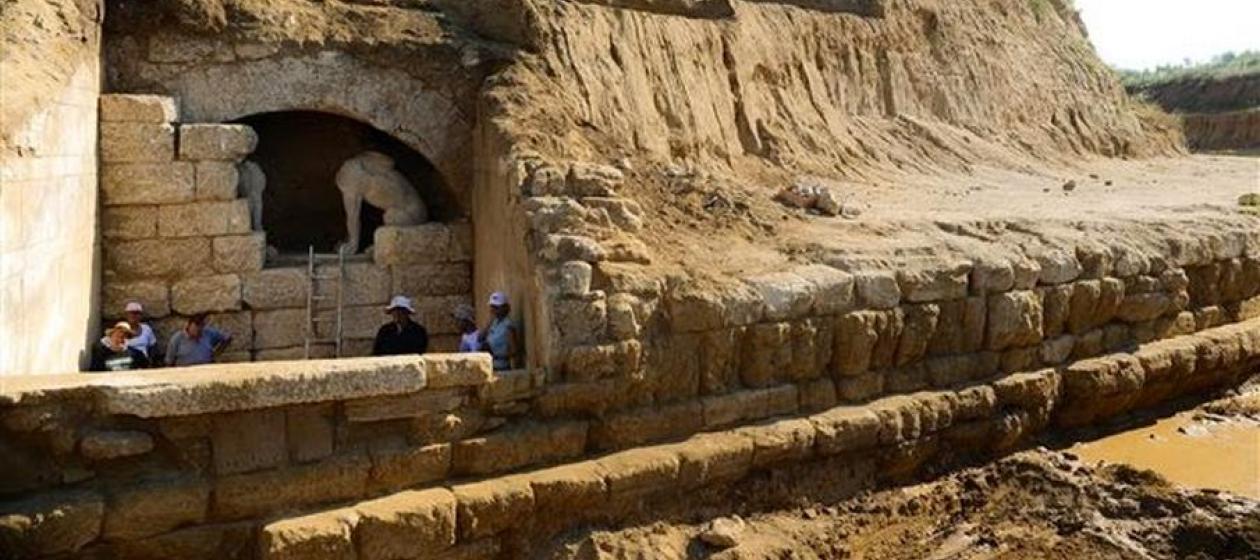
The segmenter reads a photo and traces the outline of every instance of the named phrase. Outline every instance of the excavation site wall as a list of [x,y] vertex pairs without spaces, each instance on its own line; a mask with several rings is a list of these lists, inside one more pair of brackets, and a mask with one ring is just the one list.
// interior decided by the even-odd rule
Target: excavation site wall
[[1051,368],[992,375],[976,381],[840,406],[817,385],[777,408],[757,398],[701,414],[744,415],[744,424],[604,454],[596,441],[598,422],[533,420],[514,415],[528,409],[530,380],[522,375],[494,376],[487,357],[444,356],[229,365],[145,375],[28,376],[0,392],[6,478],[0,493],[0,549],[13,558],[395,558],[408,556],[474,558],[519,557],[543,536],[587,522],[609,522],[650,513],[654,506],[700,490],[713,490],[765,471],[806,469],[853,490],[913,476],[921,467],[986,456],[1019,447],[1044,429],[1084,426],[1178,396],[1236,383],[1260,367],[1260,321],[1252,319]]
[[97,98],[101,90],[102,68],[100,57],[102,2],[85,0],[8,4],[0,16],[0,30],[4,38],[4,54],[0,61],[0,96],[3,117],[0,129],[0,338],[18,342],[0,353],[0,376],[76,370],[88,360],[84,349],[95,339],[98,307],[97,178],[96,146]]

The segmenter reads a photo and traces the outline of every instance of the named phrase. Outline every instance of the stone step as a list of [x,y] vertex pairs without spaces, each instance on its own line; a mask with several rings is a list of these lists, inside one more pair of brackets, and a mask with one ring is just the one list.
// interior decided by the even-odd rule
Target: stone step
[[863,405],[834,407],[816,414],[775,419],[720,431],[697,434],[681,442],[643,446],[571,463],[483,479],[399,492],[383,497],[264,523],[257,538],[259,559],[356,557],[360,560],[412,557],[419,551],[433,558],[493,558],[509,552],[514,535],[568,529],[593,520],[609,521],[631,512],[644,512],[649,501],[682,497],[704,487],[734,483],[757,471],[774,470],[813,461],[875,459],[877,467],[866,481],[905,479],[930,460],[971,455],[983,456],[1011,451],[1047,426],[1070,427],[1096,422],[1182,394],[1232,382],[1260,367],[1260,319],[1148,344],[1137,351],[1084,360],[1059,368],[1014,374],[957,390],[928,391],[884,398]]

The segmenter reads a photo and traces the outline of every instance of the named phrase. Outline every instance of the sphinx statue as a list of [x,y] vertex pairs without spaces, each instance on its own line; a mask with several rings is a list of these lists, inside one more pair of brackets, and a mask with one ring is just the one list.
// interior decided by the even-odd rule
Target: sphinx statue
[[238,185],[238,196],[246,199],[250,214],[252,231],[259,232],[263,231],[262,215],[263,209],[263,193],[266,187],[266,177],[260,166],[255,161],[245,160],[240,163],[238,167],[239,178]]
[[345,161],[338,170],[335,181],[342,194],[346,219],[347,238],[338,248],[339,252],[350,254],[358,252],[360,241],[360,221],[362,205],[365,202],[384,211],[384,224],[392,226],[408,226],[421,224],[429,220],[427,207],[414,187],[395,167],[393,159],[386,155],[373,151],[366,151]]

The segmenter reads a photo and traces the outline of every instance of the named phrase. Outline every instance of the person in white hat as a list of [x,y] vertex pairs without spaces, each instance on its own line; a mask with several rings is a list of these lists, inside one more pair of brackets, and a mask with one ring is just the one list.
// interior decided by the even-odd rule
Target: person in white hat
[[492,355],[494,370],[499,371],[508,370],[518,366],[520,349],[519,330],[510,317],[511,310],[507,295],[502,292],[494,292],[490,297],[488,302],[492,313],[491,323],[481,331],[481,348]]
[[421,325],[412,320],[415,310],[410,299],[401,295],[393,297],[385,311],[394,319],[389,323],[385,324],[379,329],[374,342],[373,351],[373,356],[405,355],[410,354],[424,354],[428,347],[428,335],[426,329]]
[[92,349],[90,371],[101,372],[127,371],[141,369],[148,367],[149,362],[146,356],[137,350],[127,346],[127,339],[135,334],[129,324],[125,321],[121,321],[108,328],[105,335]]
[[129,301],[125,307],[126,320],[134,335],[126,341],[126,345],[139,351],[151,360],[157,343],[157,338],[149,324],[143,322],[143,307],[138,301]]

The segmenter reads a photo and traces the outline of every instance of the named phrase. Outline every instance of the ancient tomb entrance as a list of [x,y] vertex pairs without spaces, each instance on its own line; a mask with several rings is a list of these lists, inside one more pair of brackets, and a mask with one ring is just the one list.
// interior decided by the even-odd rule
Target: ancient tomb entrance
[[[265,176],[261,227],[272,250],[263,272],[243,278],[243,306],[249,314],[253,333],[251,349],[253,360],[291,359],[304,357],[307,334],[313,339],[310,357],[360,356],[369,354],[376,329],[388,319],[382,309],[394,294],[412,299],[418,320],[430,333],[430,351],[454,351],[458,344],[457,329],[451,315],[458,304],[472,304],[472,232],[469,217],[449,183],[425,155],[391,135],[352,118],[316,111],[284,111],[253,114],[233,121],[252,127],[260,139],[257,148],[246,160],[255,163]],[[346,208],[336,179],[344,163],[372,151],[392,159],[391,185],[399,175],[425,209],[426,219],[403,225],[385,225],[384,212],[365,199],[361,205],[360,244],[341,269],[334,255],[347,236]],[[307,268],[309,246],[325,256],[316,263],[316,281],[310,283]],[[308,301],[307,286],[328,299]],[[316,321],[308,332],[308,304]],[[340,277],[341,299],[335,298],[338,283],[329,277]],[[381,163],[381,156],[368,156],[374,166]],[[374,173],[380,169],[364,164],[364,169]],[[242,185],[246,174],[242,166]]]
[[[263,195],[263,228],[267,234],[268,244],[284,255],[304,255],[312,244],[317,252],[333,253],[338,243],[346,239],[346,223],[341,194],[335,183],[337,172],[344,162],[366,151],[378,152],[393,159],[395,167],[414,187],[427,207],[430,221],[449,222],[464,217],[442,176],[426,157],[388,134],[357,120],[329,113],[309,111],[283,111],[251,115],[235,122],[251,126],[259,136],[258,147],[249,159],[257,163],[266,176],[266,189]],[[361,251],[372,244],[373,233],[382,223],[382,211],[364,203],[361,218]]]

